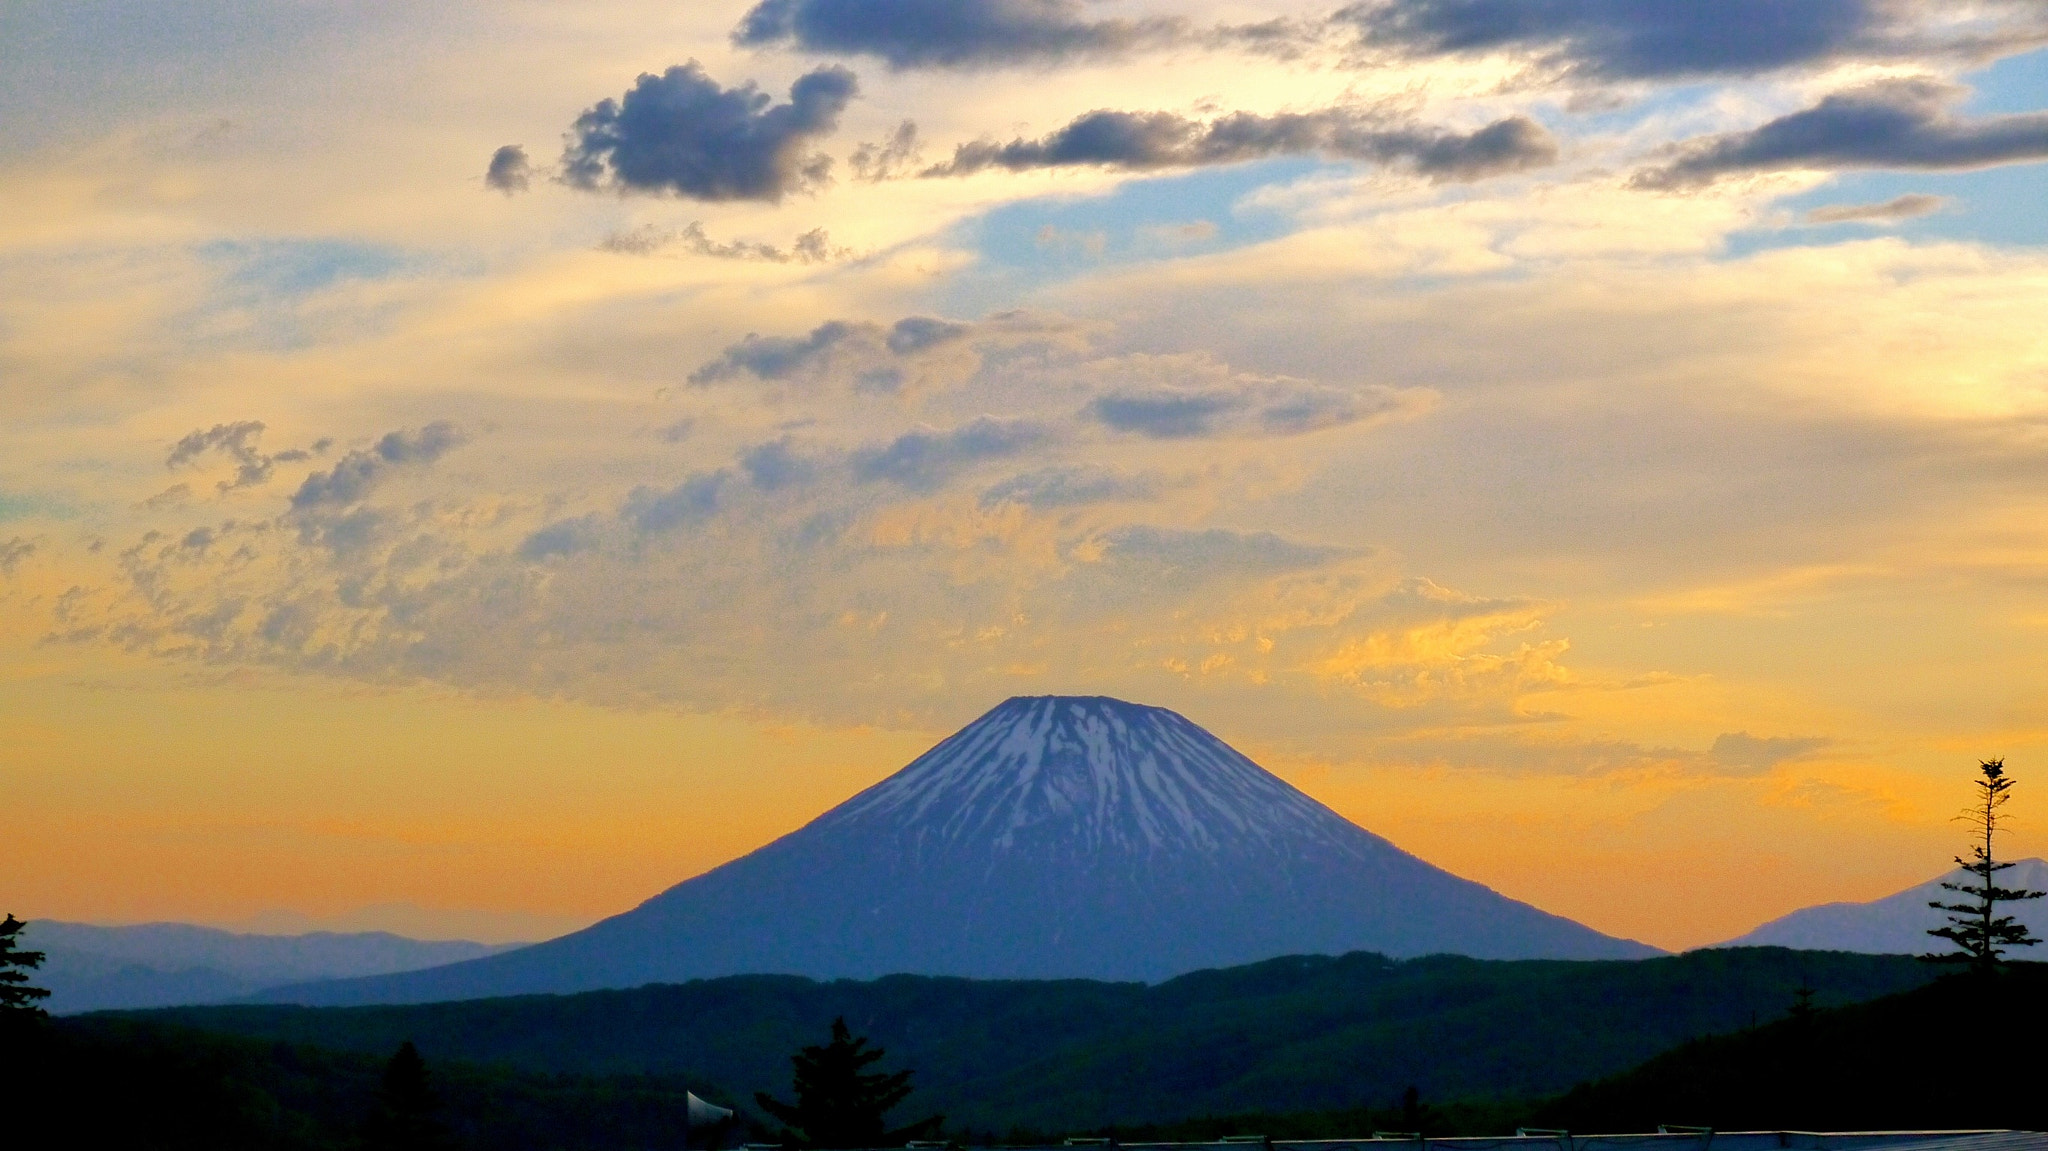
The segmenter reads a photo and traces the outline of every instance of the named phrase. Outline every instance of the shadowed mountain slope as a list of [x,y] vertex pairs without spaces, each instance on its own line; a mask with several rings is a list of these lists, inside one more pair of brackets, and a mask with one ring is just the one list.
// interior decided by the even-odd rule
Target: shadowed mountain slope
[[998,978],[1162,979],[1186,971],[1292,954],[1371,950],[1398,957],[1445,952],[1488,958],[1634,958],[1657,954],[1650,946],[1606,936],[1435,868],[1342,818],[1174,712],[1097,697],[1034,697],[1006,701],[889,778],[787,836],[583,931],[506,954],[420,972],[280,989],[268,999],[319,1004],[432,1001],[534,992],[560,992],[745,973],[865,978],[895,972]]

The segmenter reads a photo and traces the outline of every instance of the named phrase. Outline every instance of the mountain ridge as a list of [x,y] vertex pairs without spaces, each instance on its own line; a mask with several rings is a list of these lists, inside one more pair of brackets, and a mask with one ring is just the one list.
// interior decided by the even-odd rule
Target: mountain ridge
[[[1950,944],[1926,935],[1926,930],[1944,924],[1945,913],[1927,906],[1930,901],[1955,902],[1958,896],[1941,888],[1940,883],[1973,881],[1971,874],[1959,869],[1879,899],[1862,902],[1834,902],[1802,908],[1767,922],[1740,936],[1711,947],[1782,946],[1807,950],[1838,950],[1874,954],[1912,954],[1950,951]],[[2012,861],[2017,866],[1999,873],[2001,887],[2048,890],[2048,860],[2033,858]],[[2048,899],[2024,901],[2005,909],[2038,935],[2048,935]]]
[[23,930],[21,942],[48,955],[37,979],[53,993],[45,1008],[59,1014],[111,1009],[229,1001],[275,986],[320,979],[383,974],[441,965],[500,952],[515,946],[458,940],[420,940],[387,932],[247,933],[172,921],[113,926],[34,918]]

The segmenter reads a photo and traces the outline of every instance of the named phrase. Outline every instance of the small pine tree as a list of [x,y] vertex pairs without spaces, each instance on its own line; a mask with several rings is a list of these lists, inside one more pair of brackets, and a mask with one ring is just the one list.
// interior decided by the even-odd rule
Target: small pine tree
[[367,1144],[376,1151],[435,1151],[448,1145],[447,1132],[436,1116],[439,1103],[430,1083],[425,1063],[414,1044],[409,1040],[404,1042],[387,1064],[382,1074],[377,1107],[370,1120]]
[[1423,1130],[1425,1109],[1422,1103],[1418,1086],[1410,1084],[1404,1091],[1400,1102],[1401,1120],[1401,1131],[1420,1134]]
[[27,925],[9,913],[0,924],[0,1013],[11,1017],[26,1016],[40,1017],[45,1014],[36,1001],[48,997],[49,990],[31,985],[27,972],[39,967],[46,960],[43,952],[17,949],[17,935]]
[[890,1132],[884,1116],[911,1094],[910,1070],[884,1073],[863,1070],[884,1057],[884,1049],[866,1049],[867,1039],[852,1037],[843,1017],[834,1020],[829,1044],[805,1047],[792,1057],[795,1103],[785,1103],[759,1091],[755,1097],[760,1106],[799,1135],[804,1146],[821,1149],[870,1148],[895,1145],[938,1129],[943,1119],[938,1115]]
[[1974,882],[1942,882],[1943,889],[1967,897],[1967,901],[1931,901],[1929,906],[1947,912],[1948,925],[1930,930],[1928,934],[1954,942],[1959,951],[1924,955],[1933,961],[1966,963],[1982,973],[1995,970],[2006,948],[2039,944],[2014,917],[1997,915],[1997,904],[2042,898],[2045,892],[2000,888],[1995,881],[1996,873],[2015,865],[2011,862],[1999,862],[1994,859],[1994,838],[2002,818],[2001,809],[2009,800],[2012,781],[2005,776],[2002,758],[1980,762],[1979,801],[1957,817],[1972,824],[1973,836],[1981,835],[1981,842],[1972,842],[1970,861],[1958,856],[1954,861],[1974,877]]
[[1788,1011],[1788,1016],[1803,1023],[1808,1023],[1817,1012],[1814,1001],[1817,990],[1803,977],[1802,983],[1794,992],[1794,1000]]

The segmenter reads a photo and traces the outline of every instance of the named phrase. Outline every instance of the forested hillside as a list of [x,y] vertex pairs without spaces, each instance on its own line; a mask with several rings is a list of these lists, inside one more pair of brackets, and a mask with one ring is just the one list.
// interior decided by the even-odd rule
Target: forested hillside
[[1784,1015],[1805,983],[1822,1007],[1866,1000],[1924,984],[1937,972],[1905,957],[1732,948],[1636,962],[1486,961],[1444,956],[1397,962],[1372,954],[1292,958],[1193,974],[1155,986],[1084,981],[1007,982],[901,976],[859,982],[752,976],[582,994],[364,1008],[207,1007],[149,1013],[151,1017],[262,1038],[382,1054],[411,1037],[430,1057],[501,1063],[534,1071],[673,1074],[725,1086],[741,1099],[787,1087],[791,1051],[820,1039],[836,1015],[889,1051],[888,1066],[915,1069],[919,1110],[944,1112],[956,1128],[1070,1130],[1237,1112],[1299,1112],[1388,1105],[1412,1084],[1429,1100],[1542,1097],[1621,1071],[1690,1039],[1740,1030]]
[[1721,1129],[1905,1129],[1991,1127],[2048,1130],[2048,970],[2039,964],[2013,965],[1995,977],[1955,975],[1903,994],[1835,1010],[1796,1015],[1753,1030],[1690,1042],[1624,1074],[1578,1088],[1545,1108],[1538,1121],[1584,1132],[1641,1131],[1661,1122],[1709,1125]]
[[[167,1023],[100,1017],[8,1022],[0,1046],[0,1079],[5,1079],[8,1122],[19,1129],[41,1131],[41,1139],[22,1146],[87,1148],[300,1151],[355,1151],[372,1145],[384,1104],[381,1081],[392,1052],[353,1053],[197,1032]],[[557,1075],[428,1059],[427,1080],[434,1103],[428,1116],[452,1151],[509,1151],[538,1147],[570,1151],[684,1146],[684,1102],[686,1089],[725,1100],[715,1087],[670,1076]]]

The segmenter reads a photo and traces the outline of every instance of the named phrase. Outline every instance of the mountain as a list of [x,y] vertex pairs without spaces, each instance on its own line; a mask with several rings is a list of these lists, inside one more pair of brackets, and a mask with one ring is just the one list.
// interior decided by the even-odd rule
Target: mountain
[[240,1004],[150,1012],[140,1018],[261,1040],[383,1055],[408,1038],[429,1058],[565,1075],[657,1074],[722,1085],[737,1099],[787,1091],[792,1051],[823,1040],[836,1017],[888,1052],[880,1070],[912,1069],[916,1091],[902,1117],[940,1112],[976,1130],[1064,1132],[1257,1111],[1290,1113],[1394,1104],[1411,1084],[1429,1101],[1539,1098],[1628,1068],[1696,1036],[1728,1033],[1783,1016],[1807,985],[1823,1010],[1919,987],[1941,972],[1910,957],[1768,949],[1712,950],[1632,961],[1492,961],[1442,955],[1399,961],[1371,954],[1287,957],[1148,984],[1087,981],[988,981],[900,975],[869,981],[743,976],[608,991],[421,1004],[326,1008]]
[[321,932],[290,936],[242,934],[180,923],[104,926],[33,919],[20,935],[23,945],[46,952],[47,958],[35,981],[52,992],[45,1008],[59,1014],[106,1009],[219,1002],[242,997],[268,987],[314,980],[385,974],[450,963],[496,953],[518,945],[489,945],[464,941],[421,941],[386,933],[341,934]]
[[1606,936],[1437,869],[1344,819],[1174,712],[1098,697],[1031,697],[1005,701],[898,772],[795,832],[582,931],[509,953],[421,972],[281,989],[266,999],[319,1004],[426,1001],[589,989],[747,973],[863,978],[898,972],[997,978],[1162,979],[1182,972],[1291,954],[1371,950],[1398,957],[1450,952],[1485,958],[1634,958],[1657,954],[1651,947]]
[[[1926,931],[1945,924],[1945,914],[1928,906],[1931,901],[1955,902],[1957,896],[1940,888],[1942,882],[1965,882],[1974,878],[1960,870],[1875,901],[1862,903],[1840,902],[1807,907],[1764,924],[1745,935],[1716,946],[1779,946],[1810,950],[1836,950],[1880,954],[1915,954],[1953,949],[1947,942],[1929,937]],[[2035,858],[2016,862],[2015,867],[1999,873],[1998,885],[2010,889],[2048,890],[2048,862]],[[2007,910],[2039,936],[2048,937],[2048,898],[2015,903]]]

